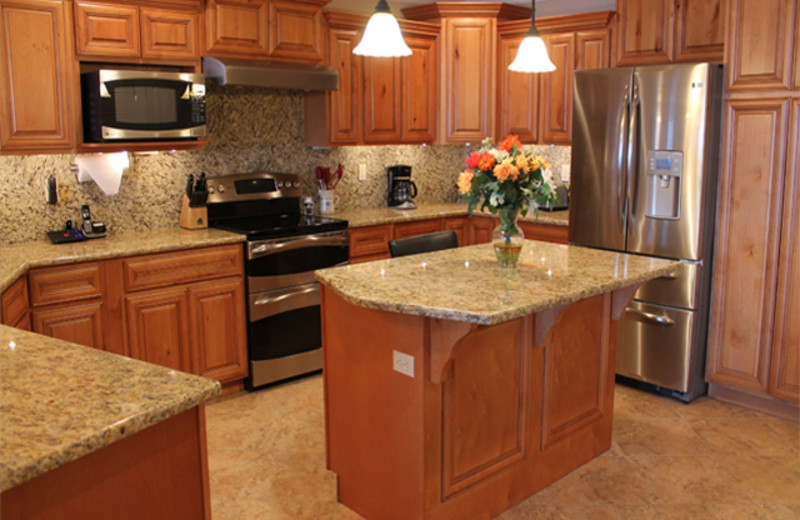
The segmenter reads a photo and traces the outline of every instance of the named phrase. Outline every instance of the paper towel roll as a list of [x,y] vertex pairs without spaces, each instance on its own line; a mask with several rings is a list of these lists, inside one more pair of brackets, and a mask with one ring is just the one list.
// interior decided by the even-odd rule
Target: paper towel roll
[[75,159],[76,166],[78,167],[77,178],[79,182],[85,182],[93,179],[103,192],[108,195],[114,195],[118,192],[122,176],[124,172],[129,166],[128,152],[120,152],[118,153],[78,156]]

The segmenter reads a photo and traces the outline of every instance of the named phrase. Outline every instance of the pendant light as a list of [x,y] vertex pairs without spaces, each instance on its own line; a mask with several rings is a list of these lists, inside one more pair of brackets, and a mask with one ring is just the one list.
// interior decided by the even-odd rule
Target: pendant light
[[353,50],[353,54],[372,57],[395,57],[410,56],[412,52],[403,39],[397,19],[393,16],[386,0],[379,0],[373,14],[367,24],[360,42]]
[[519,47],[515,60],[509,65],[508,69],[512,71],[531,73],[550,72],[556,70],[555,66],[549,58],[545,44],[541,37],[539,32],[535,25],[535,0],[532,0],[532,4],[531,27]]

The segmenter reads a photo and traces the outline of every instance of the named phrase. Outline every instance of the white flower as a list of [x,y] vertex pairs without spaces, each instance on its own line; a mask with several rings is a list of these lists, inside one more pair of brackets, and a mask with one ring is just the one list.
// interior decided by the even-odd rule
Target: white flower
[[495,192],[491,194],[490,199],[490,205],[494,207],[498,207],[504,203],[504,195],[501,193]]
[[545,183],[553,185],[554,183],[554,175],[551,167],[546,169],[544,169],[542,173],[543,181]]

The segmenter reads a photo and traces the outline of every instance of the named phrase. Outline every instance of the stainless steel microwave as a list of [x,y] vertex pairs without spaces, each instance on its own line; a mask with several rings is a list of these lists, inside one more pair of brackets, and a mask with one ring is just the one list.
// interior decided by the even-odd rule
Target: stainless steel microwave
[[200,74],[129,70],[114,70],[102,69],[81,74],[84,133],[84,141],[93,142],[151,140],[171,140],[194,139],[205,135],[206,129],[204,76]]

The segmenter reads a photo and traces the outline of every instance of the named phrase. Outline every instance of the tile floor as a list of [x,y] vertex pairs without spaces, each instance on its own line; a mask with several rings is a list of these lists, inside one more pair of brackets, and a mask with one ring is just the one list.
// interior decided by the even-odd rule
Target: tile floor
[[[618,385],[616,391],[613,449],[500,516],[500,520],[662,519],[666,520],[737,519],[800,520],[800,438],[798,424],[703,397],[690,405]],[[254,393],[244,393],[219,400],[206,407],[213,520],[323,520],[358,520],[362,518],[337,502],[335,476],[325,469],[322,377],[315,376]]]

